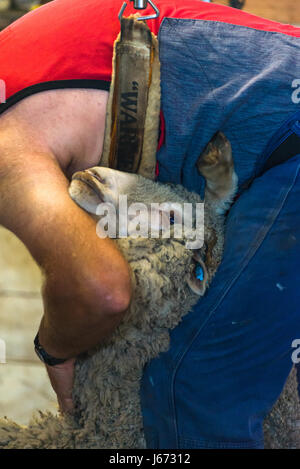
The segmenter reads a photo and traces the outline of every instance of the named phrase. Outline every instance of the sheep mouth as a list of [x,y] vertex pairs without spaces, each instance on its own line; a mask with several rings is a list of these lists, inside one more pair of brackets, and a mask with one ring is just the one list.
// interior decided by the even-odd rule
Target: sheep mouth
[[78,181],[86,186],[98,197],[101,202],[104,202],[104,197],[103,192],[101,188],[101,185],[103,188],[103,182],[99,175],[91,170],[87,170],[83,171],[77,172],[73,175],[72,180],[74,181]]
[[208,274],[207,269],[204,262],[200,256],[199,253],[195,253],[193,257],[193,263],[192,270],[189,277],[188,276],[187,282],[191,290],[196,294],[200,296],[203,296],[206,290],[208,278]]

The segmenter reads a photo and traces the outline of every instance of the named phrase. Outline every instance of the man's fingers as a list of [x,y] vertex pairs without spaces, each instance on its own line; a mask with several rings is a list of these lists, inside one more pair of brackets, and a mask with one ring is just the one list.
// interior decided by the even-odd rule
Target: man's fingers
[[67,398],[59,399],[58,397],[58,400],[60,411],[63,414],[72,414],[74,410],[74,406],[72,398]]
[[71,359],[62,364],[52,367],[47,366],[48,373],[52,386],[54,390],[57,395],[60,411],[63,413],[72,413],[74,406],[72,398],[72,394],[74,378],[74,371],[75,359]]

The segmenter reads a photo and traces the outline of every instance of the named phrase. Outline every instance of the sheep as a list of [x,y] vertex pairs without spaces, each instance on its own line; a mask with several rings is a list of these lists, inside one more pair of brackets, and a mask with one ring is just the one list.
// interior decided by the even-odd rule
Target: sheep
[[[161,236],[152,238],[135,237],[131,226],[127,237],[114,240],[130,265],[134,295],[125,317],[115,332],[95,349],[77,359],[73,394],[76,410],[74,416],[56,416],[49,414],[42,414],[31,422],[28,427],[22,427],[6,419],[0,420],[0,448],[56,448],[60,449],[69,448],[125,449],[146,448],[139,393],[142,374],[145,364],[169,348],[169,330],[175,327],[205,292],[211,281],[221,260],[223,248],[224,214],[235,194],[237,182],[232,159],[230,142],[219,132],[208,145],[197,164],[198,170],[206,179],[205,201],[204,208],[205,215],[204,244],[196,249],[186,248],[192,242],[189,229],[180,239],[174,236],[175,224],[171,228],[171,238],[165,238]],[[202,202],[199,195],[187,191],[182,186],[162,184],[148,180],[139,175],[122,173],[108,168],[97,167],[74,174],[69,195],[98,221],[99,217],[98,207],[100,200],[118,209],[119,196],[127,194],[128,205],[134,202],[142,202],[149,207],[152,203],[172,202],[172,212],[178,211],[178,204],[189,202],[195,205]],[[156,219],[155,229],[160,232],[162,225],[178,214],[169,212],[170,206],[161,210],[161,217]],[[201,265],[202,277],[196,278],[196,268]]]
[[297,374],[295,366],[291,372],[285,385],[283,392],[265,421],[264,426],[264,441],[266,449],[276,449],[280,448],[289,449],[300,449],[300,406]]

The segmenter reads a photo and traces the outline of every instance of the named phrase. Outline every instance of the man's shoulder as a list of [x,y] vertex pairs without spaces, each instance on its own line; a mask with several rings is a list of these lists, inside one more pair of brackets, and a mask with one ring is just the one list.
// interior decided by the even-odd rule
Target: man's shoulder
[[47,91],[30,96],[18,103],[0,116],[0,133],[9,135],[9,152],[13,153],[19,136],[26,142],[33,152],[43,147],[51,150],[63,170],[68,174],[68,169],[72,170],[84,169],[98,164],[102,150],[108,92],[99,90],[73,90],[67,89]]

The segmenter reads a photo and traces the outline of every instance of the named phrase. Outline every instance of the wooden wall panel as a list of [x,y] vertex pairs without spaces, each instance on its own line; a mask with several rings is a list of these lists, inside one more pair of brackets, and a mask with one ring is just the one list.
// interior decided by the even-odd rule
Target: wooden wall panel
[[[270,19],[281,22],[291,24],[300,25],[300,0],[246,0],[244,10],[251,13]],[[231,4],[229,0],[216,0],[215,3],[218,3],[227,5]]]

